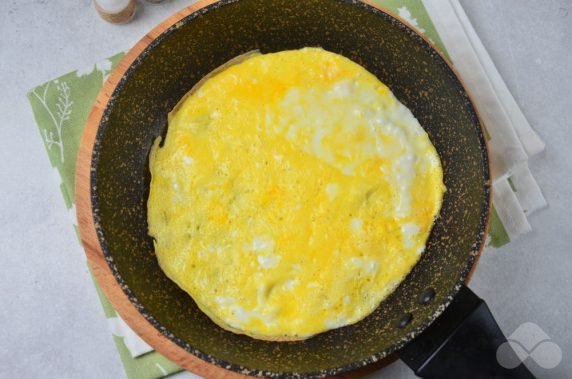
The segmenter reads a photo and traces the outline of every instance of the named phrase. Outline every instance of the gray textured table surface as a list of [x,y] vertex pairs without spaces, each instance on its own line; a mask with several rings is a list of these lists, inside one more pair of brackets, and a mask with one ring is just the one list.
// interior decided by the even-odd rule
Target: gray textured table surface
[[[98,19],[89,1],[3,0],[0,4],[0,114],[2,118],[0,158],[0,268],[0,378],[54,377],[121,378],[125,376],[60,195],[58,186],[24,95],[33,86],[77,68],[85,67],[132,45],[153,26],[189,1],[169,1],[159,6],[146,5],[133,23],[120,27],[109,25]],[[463,4],[475,28],[528,119],[547,144],[546,153],[532,160],[531,167],[550,205],[529,219],[534,230],[508,246],[483,256],[470,287],[486,300],[507,335],[527,320],[537,324],[562,348],[563,360],[557,367],[549,370],[541,368],[528,358],[527,363],[539,378],[563,378],[572,376],[572,330],[570,326],[572,307],[572,151],[572,0],[464,0]],[[374,377],[407,378],[415,376],[399,361]]]

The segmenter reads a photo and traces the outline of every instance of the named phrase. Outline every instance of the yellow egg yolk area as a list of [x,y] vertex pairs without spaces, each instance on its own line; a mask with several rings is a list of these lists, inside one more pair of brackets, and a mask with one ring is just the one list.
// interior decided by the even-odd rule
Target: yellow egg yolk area
[[192,296],[200,308],[215,322],[226,329],[264,339],[303,339],[324,331],[358,322],[372,312],[397,286],[413,268],[423,251],[433,223],[440,210],[444,189],[440,160],[427,135],[410,111],[396,99],[387,87],[361,66],[342,56],[317,48],[304,49],[252,56],[213,75],[181,102],[170,116],[168,130],[163,146],[154,145],[150,156],[151,184],[148,206],[149,233],[154,238],[157,258],[166,275]]

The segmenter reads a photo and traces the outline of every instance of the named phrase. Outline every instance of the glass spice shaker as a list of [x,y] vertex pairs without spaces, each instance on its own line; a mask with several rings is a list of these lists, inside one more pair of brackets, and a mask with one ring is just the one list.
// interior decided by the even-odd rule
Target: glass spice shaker
[[127,23],[132,20],[135,14],[136,4],[135,0],[94,0],[95,7],[100,16],[105,20],[111,23],[118,24],[122,24]]

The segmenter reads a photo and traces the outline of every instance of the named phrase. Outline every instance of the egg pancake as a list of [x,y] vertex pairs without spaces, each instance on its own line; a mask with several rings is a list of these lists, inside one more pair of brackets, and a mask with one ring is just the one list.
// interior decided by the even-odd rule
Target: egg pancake
[[276,340],[299,340],[332,329],[355,323],[367,316],[392,292],[411,270],[422,254],[433,223],[440,210],[444,189],[440,159],[428,136],[410,111],[398,101],[389,89],[363,67],[342,56],[317,48],[251,55],[211,75],[185,97],[169,116],[168,130],[162,147],[157,140],[150,154],[151,184],[148,205],[149,234],[153,237],[158,262],[165,273],[193,298],[202,311],[223,328],[261,339]]

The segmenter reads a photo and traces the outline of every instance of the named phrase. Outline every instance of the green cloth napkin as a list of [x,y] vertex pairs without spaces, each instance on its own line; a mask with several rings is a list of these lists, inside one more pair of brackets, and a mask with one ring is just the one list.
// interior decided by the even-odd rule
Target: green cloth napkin
[[[120,53],[85,70],[77,70],[33,88],[27,95],[34,114],[37,125],[51,163],[58,172],[61,179],[60,188],[67,208],[73,218],[75,229],[75,195],[74,182],[76,157],[82,132],[92,106],[101,87],[109,74],[113,70],[125,53]],[[125,344],[124,337],[115,335],[114,339],[128,378],[149,379],[163,377],[183,370],[155,351],[134,357]],[[441,51],[446,51],[423,5],[422,0],[376,0],[375,2],[387,8],[408,21],[434,42]],[[509,242],[508,236],[494,209],[491,218],[489,245],[500,246]],[[96,283],[95,284],[104,310],[105,316],[109,319],[118,318],[117,314]]]

